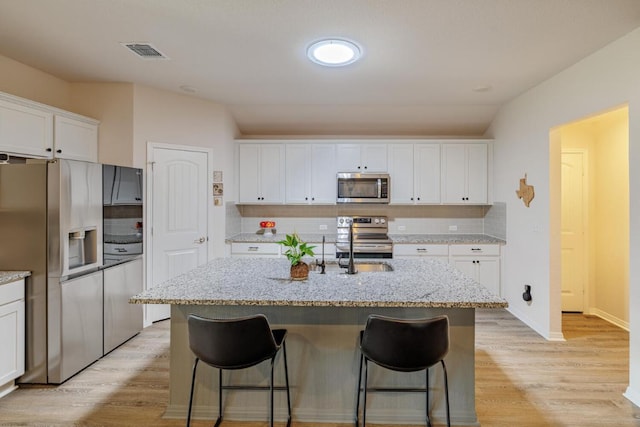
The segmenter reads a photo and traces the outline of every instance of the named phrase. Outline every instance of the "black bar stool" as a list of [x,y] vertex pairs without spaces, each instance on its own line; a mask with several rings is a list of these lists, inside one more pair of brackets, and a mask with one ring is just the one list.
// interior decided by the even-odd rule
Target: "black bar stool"
[[[291,426],[291,408],[285,340],[287,329],[271,329],[266,317],[261,314],[246,317],[230,319],[209,319],[191,314],[188,319],[189,346],[196,357],[193,367],[187,423],[187,427],[190,426],[196,370],[200,360],[209,365],[219,369],[219,414],[214,427],[218,427],[223,419],[222,390],[270,390],[270,427],[274,426],[274,405],[273,400],[274,390],[284,390],[287,394],[287,404],[288,414],[287,427]],[[222,370],[233,370],[242,369],[257,365],[266,360],[271,360],[271,369],[269,386],[233,385],[223,385],[222,378]],[[274,364],[275,358],[281,347],[283,351],[286,386],[274,386]]]
[[[448,352],[449,346],[449,324],[447,316],[440,316],[428,319],[420,319],[406,320],[376,315],[369,315],[365,328],[360,334],[360,363],[356,403],[355,426],[359,427],[359,416],[360,394],[364,390],[364,398],[362,420],[365,427],[366,423],[367,392],[424,392],[426,396],[426,424],[431,427],[429,412],[429,368],[440,362],[443,368],[446,403],[447,426],[450,426],[450,416],[447,373],[444,358]],[[369,361],[388,369],[396,371],[409,372],[425,370],[426,374],[426,386],[422,388],[398,388],[368,387],[367,382]],[[361,390],[363,361],[364,363],[364,386]]]

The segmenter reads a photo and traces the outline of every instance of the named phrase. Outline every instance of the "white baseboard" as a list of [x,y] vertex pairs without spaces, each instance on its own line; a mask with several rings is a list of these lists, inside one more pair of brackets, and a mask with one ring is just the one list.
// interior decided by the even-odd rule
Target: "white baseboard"
[[640,390],[636,390],[631,388],[631,386],[629,386],[623,394],[623,396],[627,398],[629,400],[635,405],[640,407]]
[[528,326],[544,338],[549,341],[566,341],[562,333],[563,332],[552,332],[544,328],[536,322],[529,318],[525,313],[511,307],[507,308],[507,312],[508,311]]
[[630,328],[629,322],[623,320],[602,310],[595,308],[590,308],[588,314],[596,316],[601,318],[629,332]]

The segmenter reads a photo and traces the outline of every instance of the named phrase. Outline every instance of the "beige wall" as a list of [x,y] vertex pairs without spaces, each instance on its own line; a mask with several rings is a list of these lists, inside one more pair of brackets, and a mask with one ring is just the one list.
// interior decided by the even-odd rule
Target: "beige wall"
[[560,127],[562,149],[581,149],[587,153],[588,164],[587,169],[588,184],[587,231],[589,252],[587,293],[588,300],[585,312],[601,316],[623,327],[628,327],[629,317],[628,301],[629,295],[629,213],[628,138],[628,111],[626,107]]
[[70,106],[70,87],[69,83],[46,73],[13,60],[4,56],[0,55],[0,91],[59,108],[75,112]]
[[129,83],[72,83],[71,88],[71,103],[78,113],[100,120],[99,135],[98,162],[123,166],[133,166],[133,126],[134,106],[133,101],[134,85]]

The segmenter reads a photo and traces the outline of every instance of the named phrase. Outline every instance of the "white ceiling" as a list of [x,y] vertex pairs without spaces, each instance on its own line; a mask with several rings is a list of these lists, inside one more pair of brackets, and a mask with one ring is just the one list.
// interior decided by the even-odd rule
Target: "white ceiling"
[[[196,89],[195,96],[227,105],[244,135],[482,135],[502,104],[634,29],[640,26],[640,0],[0,0],[0,54],[72,82],[132,82],[179,92],[184,84]],[[312,41],[329,36],[345,37],[356,41],[365,49],[362,61],[345,68],[323,68],[306,59],[306,48]],[[120,42],[150,42],[171,60],[142,60],[123,47]],[[492,90],[476,92],[475,88],[489,85]]]

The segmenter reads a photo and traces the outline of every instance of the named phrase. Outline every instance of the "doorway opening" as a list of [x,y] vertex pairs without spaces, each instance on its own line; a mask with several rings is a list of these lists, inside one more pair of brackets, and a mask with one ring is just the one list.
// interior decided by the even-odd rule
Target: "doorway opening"
[[624,329],[629,330],[629,159],[628,152],[629,140],[628,107],[624,106],[553,129],[554,135],[560,139],[561,234],[560,239],[561,284],[560,301],[555,306],[560,308],[562,312],[576,312],[600,317]]

